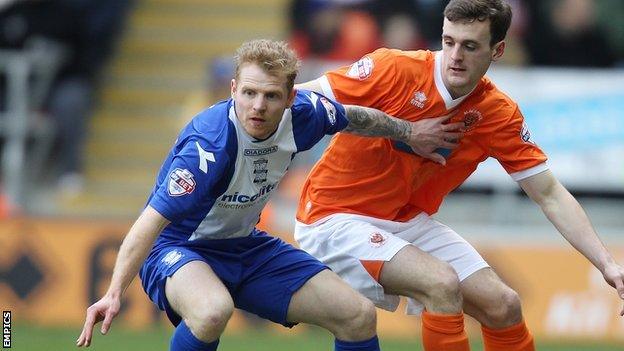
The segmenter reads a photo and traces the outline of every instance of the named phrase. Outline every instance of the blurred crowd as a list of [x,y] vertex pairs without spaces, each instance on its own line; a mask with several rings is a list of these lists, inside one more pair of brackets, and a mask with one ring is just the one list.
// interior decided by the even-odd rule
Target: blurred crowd
[[[48,52],[51,61],[38,66],[28,65],[26,89],[29,113],[37,113],[52,121],[54,139],[45,168],[45,175],[67,191],[77,191],[82,186],[83,148],[87,132],[88,121],[94,105],[95,93],[103,66],[109,57],[131,1],[126,0],[6,0],[0,3],[0,51],[6,56],[23,54],[24,61],[28,61],[29,55],[43,42],[49,48],[57,48],[64,53],[59,59],[58,65],[51,65],[52,53]],[[12,95],[10,81],[15,74],[9,66],[2,66],[0,73],[0,112],[12,109],[9,100]],[[40,78],[47,75],[51,77],[50,84],[46,87],[40,100],[34,102],[32,95]]]
[[[403,49],[440,49],[443,8],[449,0],[293,0],[290,7],[290,41],[302,58],[316,58],[332,60],[353,60],[381,46]],[[514,12],[512,24],[507,37],[507,50],[503,63],[514,65],[563,66],[570,67],[607,67],[624,66],[624,1],[618,0],[509,0]]]

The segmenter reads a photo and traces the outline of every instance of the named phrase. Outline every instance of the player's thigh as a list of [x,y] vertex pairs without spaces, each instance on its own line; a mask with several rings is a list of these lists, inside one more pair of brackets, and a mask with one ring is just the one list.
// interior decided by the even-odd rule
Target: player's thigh
[[165,294],[170,306],[183,318],[188,318],[200,314],[215,314],[226,315],[231,314],[234,304],[228,290],[207,263],[196,260],[187,263],[176,271],[171,277],[167,278],[165,289]]
[[408,245],[403,248],[389,261],[384,263],[380,277],[380,283],[388,294],[416,297],[417,298],[426,296],[431,287],[439,283],[441,279],[452,280],[458,279],[451,266],[447,263],[442,261],[418,248],[413,245]]
[[298,322],[309,323],[317,325],[325,325],[328,321],[347,320],[365,311],[373,311],[371,318],[375,318],[374,308],[371,302],[353,289],[336,274],[328,269],[320,272],[311,278],[296,292],[292,296],[288,309],[287,318],[289,322]]

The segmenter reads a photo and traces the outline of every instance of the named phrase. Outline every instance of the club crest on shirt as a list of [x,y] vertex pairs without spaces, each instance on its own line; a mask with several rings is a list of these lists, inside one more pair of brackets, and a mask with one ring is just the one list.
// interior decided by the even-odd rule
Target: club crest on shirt
[[347,71],[347,76],[361,80],[365,80],[371,76],[374,65],[373,60],[369,57],[365,57],[352,64],[348,72]]
[[335,107],[330,101],[323,97],[321,97],[320,100],[322,103],[327,113],[327,117],[331,125],[335,125],[336,121],[336,109]]
[[464,120],[463,118],[464,126],[467,131],[473,129],[479,121],[481,121],[483,117],[482,116],[481,112],[475,109],[471,109],[464,112]]
[[194,179],[194,176],[189,170],[185,169],[176,168],[170,173],[169,177],[168,188],[168,192],[170,196],[180,196],[192,193],[196,187],[196,183]]
[[268,160],[264,159],[260,159],[253,162],[254,166],[254,172],[253,170],[254,178],[254,183],[262,183],[268,180],[267,179],[268,169],[267,171]]
[[377,232],[375,232],[370,235],[369,240],[371,246],[375,247],[379,247],[384,245],[386,241],[386,237],[382,234]]
[[424,92],[420,91],[415,91],[413,97],[410,101],[411,104],[421,109],[424,108],[427,98]]

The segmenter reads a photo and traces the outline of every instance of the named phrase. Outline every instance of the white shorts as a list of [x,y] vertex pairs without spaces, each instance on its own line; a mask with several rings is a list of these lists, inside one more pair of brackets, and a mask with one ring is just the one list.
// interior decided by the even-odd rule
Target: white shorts
[[[360,261],[365,260],[390,261],[401,248],[411,244],[437,258],[450,264],[457,273],[461,282],[475,272],[489,266],[481,256],[469,243],[448,227],[434,220],[424,212],[407,222],[396,222],[354,214],[334,214],[308,226],[297,221],[294,236],[300,247],[324,263],[355,289],[375,303],[378,307],[395,312],[400,300],[400,296],[385,294],[383,287],[370,275]],[[421,314],[424,305],[409,297],[406,314]]]

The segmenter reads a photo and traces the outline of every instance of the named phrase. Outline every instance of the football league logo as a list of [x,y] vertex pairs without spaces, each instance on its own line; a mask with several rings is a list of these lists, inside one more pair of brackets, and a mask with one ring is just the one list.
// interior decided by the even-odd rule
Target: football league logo
[[531,135],[527,125],[523,121],[523,123],[520,135],[522,140],[527,143],[533,143],[533,141],[531,139]]
[[386,237],[382,234],[377,232],[375,232],[370,235],[369,240],[371,246],[375,247],[379,247],[384,245],[386,241]]
[[348,72],[347,71],[347,76],[361,80],[365,80],[371,76],[374,65],[372,59],[368,57],[365,57],[352,64]]
[[320,100],[322,103],[327,113],[327,117],[331,125],[335,125],[336,121],[336,109],[335,107],[330,101],[323,97],[321,97]]
[[192,193],[196,187],[196,183],[194,179],[194,175],[186,169],[175,168],[169,175],[168,192],[170,196],[180,196]]

